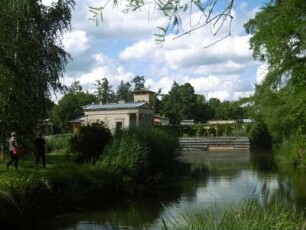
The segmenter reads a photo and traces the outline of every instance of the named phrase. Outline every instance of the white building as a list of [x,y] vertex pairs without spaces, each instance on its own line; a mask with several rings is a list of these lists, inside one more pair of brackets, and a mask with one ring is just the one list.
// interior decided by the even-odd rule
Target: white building
[[130,128],[131,127],[135,127],[148,126],[153,125],[154,120],[153,119],[153,111],[146,102],[132,102],[130,103],[106,104],[102,105],[96,104],[85,106],[83,107],[85,116],[84,117],[84,125],[88,125],[88,124],[101,122],[105,123],[110,130]]
[[93,123],[104,122],[111,131],[115,131],[117,129],[124,129],[134,127],[152,126],[154,123],[154,100],[151,99],[154,95],[154,92],[146,90],[139,90],[134,93],[134,102],[123,102],[107,104],[93,104],[87,105],[83,107],[84,112],[84,116],[70,121],[73,127],[73,133],[77,133],[82,125],[88,125]]

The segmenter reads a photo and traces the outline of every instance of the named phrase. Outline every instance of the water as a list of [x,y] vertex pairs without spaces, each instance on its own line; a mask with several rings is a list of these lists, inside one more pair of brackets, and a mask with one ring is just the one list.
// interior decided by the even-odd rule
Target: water
[[157,226],[161,226],[161,219],[172,219],[176,216],[190,211],[200,207],[235,205],[245,199],[250,198],[255,199],[263,203],[269,202],[272,197],[281,194],[288,198],[292,203],[296,203],[302,209],[306,209],[306,177],[303,172],[295,171],[281,171],[276,168],[271,154],[266,152],[248,153],[226,153],[218,152],[214,153],[192,152],[184,152],[184,160],[194,164],[204,162],[209,168],[209,173],[196,174],[196,176],[184,178],[169,186],[168,191],[168,196],[160,200],[127,200],[114,203],[112,202],[102,204],[102,208],[98,210],[82,210],[39,222],[34,227],[31,223],[31,229],[83,230],[148,229],[157,229]]

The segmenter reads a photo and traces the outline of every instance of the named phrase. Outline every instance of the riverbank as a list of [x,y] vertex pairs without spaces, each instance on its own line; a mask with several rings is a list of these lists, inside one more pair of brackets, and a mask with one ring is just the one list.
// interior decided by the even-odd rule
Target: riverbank
[[284,203],[282,199],[279,198],[270,202],[269,204],[264,205],[252,200],[246,200],[237,205],[228,206],[218,210],[215,206],[207,207],[197,207],[192,211],[188,213],[182,213],[178,216],[174,218],[162,219],[162,229],[167,230],[173,229],[174,230],[199,230],[197,229],[206,230],[241,230],[250,229],[254,230],[271,229],[306,229],[306,218],[304,213],[296,208]]
[[[243,191],[246,197],[251,196],[257,197],[257,193],[262,191],[266,186],[271,189],[271,185],[282,182],[283,186],[288,185],[288,181],[278,180],[266,180],[261,173],[267,171],[267,167],[262,168],[257,159],[250,163],[246,160],[236,161],[237,165],[232,161],[222,161],[218,158],[215,164],[210,163],[209,168],[204,162],[193,166],[189,172],[194,174],[187,174],[183,177],[175,175],[171,183],[161,176],[159,181],[142,186],[131,183],[127,177],[113,171],[102,170],[92,165],[80,165],[66,158],[66,155],[60,152],[52,152],[48,157],[47,169],[40,168],[35,171],[33,158],[31,156],[21,159],[20,170],[16,171],[12,168],[7,172],[4,163],[0,164],[1,177],[1,216],[10,214],[9,219],[5,219],[2,226],[12,226],[12,222],[16,226],[23,226],[31,222],[60,213],[87,208],[99,210],[112,209],[112,204],[121,205],[116,209],[121,211],[124,218],[133,216],[133,222],[138,221],[145,212],[144,202],[148,210],[152,210],[152,204],[147,200],[152,200],[157,207],[153,214],[155,218],[162,220],[166,223],[159,222],[154,229],[161,229],[166,226],[172,230],[173,219],[168,219],[158,213],[173,212],[172,205],[179,207],[185,203],[193,200],[195,204],[194,208],[200,212],[194,215],[190,210],[179,217],[178,222],[196,215],[197,219],[193,218],[190,226],[198,226],[199,222],[211,227],[206,229],[217,229],[205,222],[210,221],[211,225],[215,219],[206,219],[206,215],[200,216],[207,211],[203,205],[203,199],[212,202],[217,201],[223,203],[234,198]],[[255,202],[251,209],[246,209],[244,201],[239,205],[221,208],[227,213],[234,212],[246,216],[247,220],[256,220],[255,216],[266,216],[277,219],[290,216],[294,209],[292,204],[281,208],[276,212]],[[253,164],[257,166],[262,178],[261,183],[255,180],[259,177],[244,168],[254,168]],[[226,221],[231,221],[232,229],[240,229],[241,222],[227,218]],[[133,200],[141,200],[140,213],[135,210]],[[120,201],[125,198],[132,203],[130,208],[124,207]],[[256,210],[251,216],[246,210]],[[269,190],[269,195],[276,194],[274,190]],[[288,227],[292,226],[291,221],[287,219]],[[109,215],[105,221],[113,221]],[[117,212],[111,215],[119,218]],[[177,182],[182,180],[187,182],[183,184]],[[134,223],[133,225],[141,226],[141,224]],[[210,182],[209,178],[216,178]],[[179,200],[184,203],[177,204]],[[186,198],[181,198],[183,193]],[[186,222],[183,226],[189,226]],[[228,185],[233,182],[233,186]],[[278,213],[282,214],[279,218]],[[291,219],[295,221],[300,219]],[[263,162],[267,162],[266,158]]]
[[35,170],[33,156],[22,157],[20,161],[20,166],[17,171],[12,167],[7,171],[5,161],[0,164],[0,218],[2,222],[12,223],[16,224],[26,218],[36,218],[55,215],[61,213],[82,208],[90,208],[102,206],[105,201],[142,196],[157,199],[163,194],[158,189],[165,181],[170,180],[170,176],[163,175],[138,183],[127,177],[127,172],[105,169],[91,165],[84,165],[78,164],[66,158],[66,155],[60,152],[54,152],[47,155],[47,169],[40,167]]

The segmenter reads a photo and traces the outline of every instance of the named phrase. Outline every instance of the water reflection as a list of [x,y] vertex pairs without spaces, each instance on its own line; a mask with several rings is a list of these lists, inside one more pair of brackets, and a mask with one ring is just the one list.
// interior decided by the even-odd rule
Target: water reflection
[[118,229],[156,229],[156,226],[161,226],[161,219],[173,218],[183,212],[187,212],[201,206],[235,205],[245,199],[255,199],[263,204],[267,203],[274,197],[281,195],[287,197],[290,201],[298,203],[302,208],[306,208],[306,178],[304,173],[280,171],[276,168],[272,154],[268,152],[225,153],[221,152],[214,153],[208,152],[184,152],[184,160],[194,164],[204,163],[208,170],[204,173],[199,173],[193,174],[163,188],[167,192],[162,200],[126,200],[115,203],[103,204],[103,209],[95,210],[87,210],[69,214],[39,223],[39,228],[34,227],[30,224],[30,229],[74,229],[78,230],[89,229],[105,229],[109,230]]

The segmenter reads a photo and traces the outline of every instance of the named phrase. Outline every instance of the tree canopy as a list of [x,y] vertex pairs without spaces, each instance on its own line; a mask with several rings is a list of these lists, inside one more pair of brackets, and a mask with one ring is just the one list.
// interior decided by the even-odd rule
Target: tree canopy
[[294,0],[288,1],[280,0],[276,0],[261,9],[254,18],[248,21],[245,25],[246,31],[252,35],[250,42],[254,57],[268,65],[268,73],[262,84],[256,86],[255,94],[251,99],[253,103],[253,113],[255,118],[260,121],[265,123],[275,140],[281,141],[296,133],[306,134],[306,93],[305,89],[306,83],[306,5],[304,0]]
[[1,0],[0,5],[0,94],[0,131],[3,136],[8,136],[11,131],[16,131],[19,135],[29,139],[37,127],[38,123],[45,117],[46,111],[46,100],[50,95],[50,90],[56,90],[61,89],[60,79],[65,69],[65,66],[70,57],[68,53],[63,49],[61,42],[61,37],[62,33],[70,29],[71,12],[74,2],[73,0],[64,0],[53,3],[50,7],[43,5],[39,0]]

